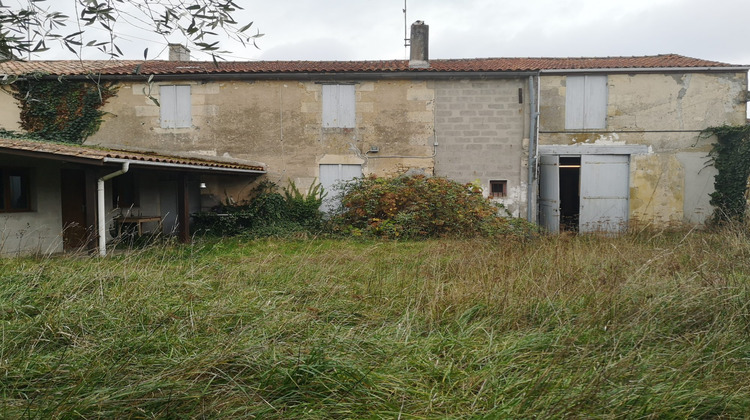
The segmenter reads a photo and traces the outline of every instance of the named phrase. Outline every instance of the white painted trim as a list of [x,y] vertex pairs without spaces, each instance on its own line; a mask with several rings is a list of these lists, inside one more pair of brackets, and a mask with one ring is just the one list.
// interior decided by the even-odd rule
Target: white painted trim
[[181,169],[199,171],[221,172],[238,173],[249,173],[262,174],[267,172],[264,170],[257,170],[234,168],[216,167],[207,165],[193,164],[183,164],[160,162],[146,161],[135,159],[105,158],[101,160],[105,163],[117,163],[121,164],[127,162],[135,166],[152,166],[164,168]]
[[582,155],[611,154],[625,155],[642,154],[647,154],[649,149],[648,146],[642,145],[538,145],[538,151],[540,155]]

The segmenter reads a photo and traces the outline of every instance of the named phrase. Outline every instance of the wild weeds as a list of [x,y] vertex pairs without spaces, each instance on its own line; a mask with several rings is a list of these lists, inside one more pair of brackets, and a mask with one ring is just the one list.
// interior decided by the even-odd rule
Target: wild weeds
[[530,417],[743,417],[750,409],[748,369],[750,350],[750,241],[743,231],[717,232],[638,232],[619,238],[559,236],[502,241],[484,239],[405,242],[326,240],[202,240],[190,246],[149,247],[103,259],[56,258],[0,260],[0,319],[3,337],[0,346],[0,414],[8,418],[129,417],[341,418]]

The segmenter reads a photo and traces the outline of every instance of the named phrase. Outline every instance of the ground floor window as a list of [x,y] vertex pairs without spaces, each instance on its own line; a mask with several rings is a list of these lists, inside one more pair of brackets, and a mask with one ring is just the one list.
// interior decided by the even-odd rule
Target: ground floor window
[[507,196],[507,180],[490,180],[490,192],[489,196],[493,198],[502,198]]
[[29,170],[24,168],[0,168],[0,212],[19,212],[31,210]]
[[322,187],[327,194],[321,206],[321,211],[328,213],[334,212],[340,204],[340,199],[337,187],[340,183],[348,181],[362,176],[362,167],[358,164],[320,164],[319,169],[319,179]]

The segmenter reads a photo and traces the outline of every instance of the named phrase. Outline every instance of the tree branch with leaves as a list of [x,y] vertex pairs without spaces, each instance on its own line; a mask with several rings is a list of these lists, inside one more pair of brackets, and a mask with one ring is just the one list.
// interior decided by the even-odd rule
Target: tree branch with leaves
[[[118,35],[122,26],[151,31],[166,39],[178,35],[184,38],[188,47],[211,54],[214,61],[226,52],[221,45],[229,41],[238,41],[242,46],[253,45],[262,34],[257,31],[253,34],[247,34],[254,22],[241,23],[234,19],[241,7],[233,0],[68,0],[75,8],[75,15],[71,17],[61,11],[58,1],[51,7],[46,0],[30,0],[20,1],[14,6],[0,0],[0,60],[21,59],[50,50],[51,46],[56,42],[80,59],[86,49],[95,49],[113,58],[120,58],[124,55],[119,43],[121,39]],[[91,37],[87,28],[100,28],[106,32],[103,38]]]

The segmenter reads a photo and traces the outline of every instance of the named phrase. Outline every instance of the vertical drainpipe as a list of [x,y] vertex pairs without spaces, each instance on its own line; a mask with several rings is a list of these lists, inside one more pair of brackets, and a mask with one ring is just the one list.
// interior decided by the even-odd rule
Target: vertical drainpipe
[[538,137],[538,120],[539,116],[538,107],[538,95],[535,86],[534,78],[539,76],[529,76],[530,115],[529,138],[528,157],[527,196],[527,221],[533,222],[534,195],[534,191],[536,168],[536,153],[537,149],[536,145]]
[[122,168],[115,172],[105,175],[98,179],[97,184],[97,213],[98,235],[98,240],[99,256],[106,256],[106,223],[104,183],[108,180],[128,172],[130,161],[122,162]]

